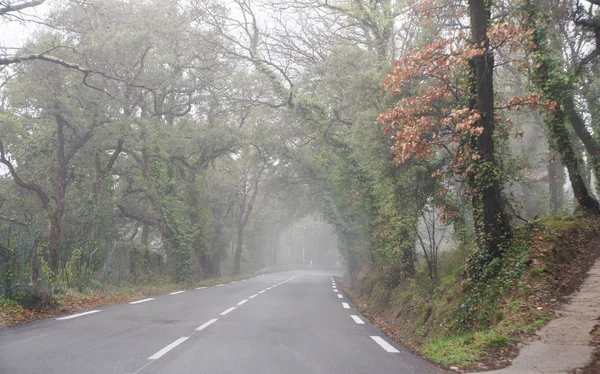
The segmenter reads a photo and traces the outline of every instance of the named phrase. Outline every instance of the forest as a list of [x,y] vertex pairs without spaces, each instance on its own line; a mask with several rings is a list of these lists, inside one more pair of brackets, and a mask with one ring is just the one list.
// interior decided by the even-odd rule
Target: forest
[[[0,293],[9,299],[26,292],[51,297],[115,285],[169,282],[191,285],[214,278],[239,276],[277,265],[345,265],[347,286],[375,310],[389,308],[391,300],[411,300],[413,313],[420,298],[419,320],[453,319],[447,330],[468,331],[498,322],[498,296],[506,293],[532,266],[528,256],[532,236],[545,230],[544,222],[580,221],[595,228],[600,211],[600,57],[600,0],[144,0],[0,1],[0,246]],[[438,300],[454,291],[461,302],[441,307]]]

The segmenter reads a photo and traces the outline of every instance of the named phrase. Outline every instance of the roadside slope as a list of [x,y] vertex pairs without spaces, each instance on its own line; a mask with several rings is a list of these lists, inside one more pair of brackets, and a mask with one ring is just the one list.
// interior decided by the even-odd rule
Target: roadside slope
[[[600,227],[597,219],[577,216],[551,218],[528,225],[517,231],[508,255],[502,261],[501,271],[483,287],[484,292],[474,292],[464,277],[464,266],[469,251],[459,249],[440,258],[440,280],[436,283],[420,278],[405,281],[392,288],[388,288],[374,269],[364,268],[354,280],[353,287],[347,288],[363,312],[393,339],[414,353],[427,358],[442,366],[463,372],[486,371],[505,368],[518,356],[520,346],[539,340],[538,330],[550,344],[557,344],[553,325],[560,325],[562,318],[570,318],[563,323],[575,324],[580,332],[586,330],[585,341],[587,346],[592,337],[589,333],[595,325],[589,320],[583,321],[564,313],[570,309],[566,302],[584,305],[589,291],[584,282],[590,270],[600,255]],[[596,270],[592,270],[588,279],[596,287]],[[570,368],[583,366],[581,361]],[[590,349],[586,349],[585,356],[589,358]],[[577,295],[569,296],[581,288]],[[572,344],[582,344],[580,339]]]

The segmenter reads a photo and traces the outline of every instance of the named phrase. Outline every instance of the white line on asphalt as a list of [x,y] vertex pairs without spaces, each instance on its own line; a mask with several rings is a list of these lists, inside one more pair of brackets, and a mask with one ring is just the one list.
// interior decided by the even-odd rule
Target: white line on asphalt
[[339,290],[335,289],[333,290],[335,293],[339,293]]
[[196,290],[201,290],[206,288],[208,287],[200,287],[196,288]]
[[227,314],[235,309],[236,309],[236,307],[232,307],[228,309],[221,313],[219,314],[223,316]]
[[234,284],[238,282],[237,281],[234,281],[230,282],[230,284]]
[[69,316],[57,318],[57,320],[65,320],[75,318],[82,316],[91,314],[96,313],[101,311],[99,310],[93,310],[85,312],[76,314],[74,314]]
[[186,292],[186,291],[181,290],[183,291],[178,291],[170,293],[168,294],[170,295],[174,295]]
[[361,318],[355,315],[350,315],[353,320],[358,324],[364,324],[364,322],[360,319]]
[[346,309],[350,309],[350,307],[348,303],[342,303],[343,308]]
[[248,299],[245,299],[243,300],[236,304],[239,306],[242,305],[248,301]]
[[263,293],[266,292],[266,290],[262,290],[258,293],[261,294]]
[[343,295],[341,294],[337,294],[337,297],[341,299],[343,298]]
[[150,360],[155,360],[159,358],[189,338],[187,337],[181,337],[167,346],[165,347],[148,358]]
[[224,285],[222,284],[218,284],[217,287],[222,286]]
[[399,353],[399,351],[386,341],[382,338],[379,336],[370,336],[371,338],[385,350],[390,353]]
[[144,299],[136,301],[131,302],[128,304],[137,304],[146,302],[154,300],[154,298],[146,298],[148,299]]
[[252,299],[258,296],[258,294],[255,294],[251,296],[250,295],[249,299]]
[[219,319],[213,318],[215,319],[212,319],[195,329],[196,331],[200,331],[206,328],[217,321]]
[[265,289],[268,290],[272,289],[272,287],[268,287],[268,288]]

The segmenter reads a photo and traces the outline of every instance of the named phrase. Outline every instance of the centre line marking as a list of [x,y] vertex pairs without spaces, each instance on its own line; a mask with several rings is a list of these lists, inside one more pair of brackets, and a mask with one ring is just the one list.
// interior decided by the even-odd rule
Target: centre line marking
[[131,302],[128,304],[137,304],[146,302],[154,300],[154,298],[146,298],[148,299],[144,299],[136,301]]
[[208,287],[200,287],[196,288],[196,290],[199,290],[207,288]]
[[350,309],[350,307],[348,303],[343,302],[342,305],[344,309]]
[[255,294],[251,296],[250,295],[249,299],[252,299],[258,296],[258,294]]
[[379,336],[370,336],[371,338],[385,350],[390,353],[399,353],[399,351],[386,341],[382,338]]
[[343,297],[343,295],[338,293],[337,296],[338,298],[342,299]]
[[364,324],[364,321],[361,320],[360,317],[359,317],[355,315],[350,315],[353,320],[358,324]]
[[69,316],[57,318],[57,320],[66,320],[74,318],[95,313],[100,312],[100,310],[93,310],[85,312],[76,314],[74,314]]
[[258,293],[261,294],[267,291],[265,290],[263,290]]
[[219,319],[213,318],[215,319],[212,319],[195,329],[196,331],[200,331],[206,328],[217,321]]
[[243,300],[236,304],[239,306],[242,305],[248,301],[248,299],[245,299]]
[[187,337],[181,337],[167,346],[165,347],[148,358],[150,360],[155,360],[159,358],[189,338]]
[[186,292],[187,291],[181,290],[183,291],[178,291],[170,293],[169,295],[174,295]]
[[219,314],[223,316],[227,314],[235,309],[236,309],[236,307],[232,307],[228,309],[221,313]]

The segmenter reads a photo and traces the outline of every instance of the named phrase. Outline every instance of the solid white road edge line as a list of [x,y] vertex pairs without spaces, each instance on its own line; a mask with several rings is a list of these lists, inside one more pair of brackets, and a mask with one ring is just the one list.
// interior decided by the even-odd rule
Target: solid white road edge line
[[361,318],[355,315],[350,315],[353,320],[358,324],[364,324],[364,320],[363,322]]
[[343,295],[338,293],[337,296],[338,298],[342,299],[343,297]]
[[350,307],[348,303],[343,302],[342,305],[344,309],[350,309]]
[[390,353],[399,353],[399,351],[382,338],[379,336],[370,336],[371,338],[385,350]]
[[235,309],[236,309],[236,307],[232,307],[228,309],[221,313],[219,314],[223,316],[227,314]]
[[215,318],[208,321],[194,330],[199,331],[200,331],[204,329],[219,320],[216,318]]
[[131,302],[128,304],[137,304],[146,302],[154,300],[154,298],[146,298],[148,299],[144,299],[136,301]]
[[159,358],[189,338],[187,337],[181,337],[167,346],[165,347],[148,358],[150,360],[155,360]]
[[200,287],[196,288],[196,290],[201,290],[206,288],[208,287]]
[[239,306],[242,305],[248,301],[248,299],[245,299],[243,300],[236,304]]
[[181,290],[183,291],[178,291],[170,293],[168,294],[170,295],[174,295],[186,292],[186,291]]
[[92,310],[86,312],[75,314],[69,316],[57,318],[57,320],[66,320],[74,318],[99,312],[102,310]]

